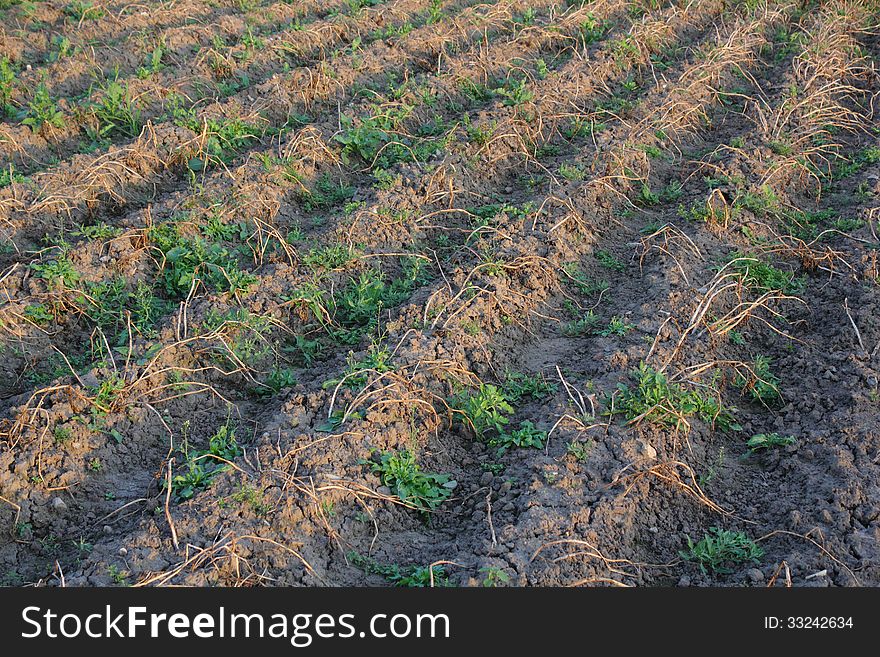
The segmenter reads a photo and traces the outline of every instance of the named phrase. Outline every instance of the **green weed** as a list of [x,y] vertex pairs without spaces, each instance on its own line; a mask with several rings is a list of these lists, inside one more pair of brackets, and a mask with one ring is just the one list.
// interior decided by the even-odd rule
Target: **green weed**
[[354,195],[355,189],[341,180],[334,179],[328,172],[318,177],[311,188],[303,188],[298,195],[306,210],[325,209],[334,207],[345,203]]
[[91,111],[97,122],[98,126],[92,137],[98,139],[117,136],[126,137],[134,137],[141,131],[141,111],[135,104],[128,87],[114,80],[102,88],[100,100],[92,105]]
[[568,322],[563,325],[562,330],[563,334],[570,337],[581,337],[595,333],[601,320],[591,309],[579,318]]
[[711,527],[698,542],[694,542],[690,537],[687,537],[688,550],[679,552],[682,558],[697,563],[704,574],[710,569],[713,573],[724,574],[732,572],[731,566],[747,563],[759,564],[764,553],[763,549],[741,532],[732,532],[715,527]]
[[542,449],[547,439],[547,431],[537,429],[533,423],[529,421],[523,421],[520,425],[519,429],[509,432],[501,432],[496,437],[489,439],[488,443],[490,446],[497,447],[497,452],[499,456],[507,450],[511,448],[531,448]]
[[783,447],[795,444],[797,441],[795,437],[791,436],[782,436],[776,432],[767,434],[756,434],[749,439],[746,444],[752,452],[757,452],[763,450],[767,450],[776,447]]
[[603,337],[616,336],[623,337],[636,326],[630,323],[627,323],[623,317],[615,316],[611,318],[607,327],[599,331],[598,334]]
[[231,461],[241,455],[241,449],[236,440],[235,431],[227,425],[223,425],[210,437],[207,449],[190,451],[184,455],[185,459],[176,475],[171,479],[171,493],[175,500],[179,502],[190,499],[200,490],[209,487],[215,477],[231,467],[226,461]]
[[690,389],[680,384],[670,382],[664,373],[656,371],[642,362],[638,369],[631,374],[636,383],[635,388],[623,383],[618,384],[618,394],[608,412],[613,415],[622,414],[630,422],[644,421],[666,427],[680,428],[687,425],[687,417],[697,417],[705,422],[725,428],[736,428],[731,424],[732,416],[721,405],[717,398],[703,395],[695,389]]
[[518,372],[508,371],[505,375],[503,386],[503,393],[506,399],[513,404],[519,403],[525,396],[537,401],[546,399],[556,393],[558,386],[549,382],[541,375],[530,375]]
[[603,250],[597,250],[594,254],[594,256],[601,266],[616,271],[624,271],[626,268],[626,264],[617,259],[614,255],[607,251]]
[[67,4],[64,8],[64,13],[68,16],[79,22],[86,20],[98,20],[107,14],[102,7],[96,5],[92,2],[84,0],[76,0]]
[[792,294],[802,291],[807,281],[804,277],[796,277],[794,273],[786,272],[754,256],[738,253],[730,260],[730,269],[741,276],[744,285],[750,289],[760,292],[780,291],[786,294]]
[[244,291],[257,280],[254,276],[240,269],[236,258],[226,247],[219,243],[208,241],[198,236],[186,237],[181,233],[179,227],[167,222],[152,229],[149,234],[150,241],[163,255],[160,278],[165,291],[172,297],[179,298],[187,296],[196,280],[200,281],[210,288],[233,294]]
[[442,565],[428,566],[400,566],[396,564],[384,565],[379,563],[373,559],[362,555],[354,551],[350,551],[347,555],[352,564],[369,574],[380,575],[395,586],[401,587],[420,588],[433,586],[438,587],[444,587],[449,585],[447,576]]
[[435,509],[449,498],[457,484],[448,474],[424,473],[416,460],[415,454],[407,450],[379,453],[379,462],[366,462],[374,473],[379,475],[384,485],[390,488],[393,494],[405,503],[425,512]]
[[50,95],[48,90],[44,83],[40,83],[35,92],[34,96],[29,104],[26,116],[22,121],[23,124],[31,128],[33,132],[37,132],[45,123],[58,129],[64,127],[65,123],[64,115]]
[[11,102],[15,88],[16,78],[16,72],[8,57],[4,56],[0,58],[0,118],[7,116],[11,116],[15,113],[15,109]]
[[463,391],[453,398],[452,407],[461,412],[478,439],[483,440],[502,433],[509,420],[507,416],[514,412],[504,393],[494,385],[481,383],[477,391]]
[[755,359],[751,366],[751,371],[746,375],[738,373],[734,380],[734,385],[742,389],[743,393],[750,395],[753,400],[768,406],[774,405],[780,401],[781,395],[778,387],[780,382],[770,369],[771,359],[765,356],[759,355]]

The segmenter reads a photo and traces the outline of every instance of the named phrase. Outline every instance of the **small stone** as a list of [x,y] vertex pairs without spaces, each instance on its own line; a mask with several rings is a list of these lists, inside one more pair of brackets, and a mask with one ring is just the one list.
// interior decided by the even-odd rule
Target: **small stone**
[[499,489],[500,494],[505,494],[511,490],[512,486],[511,482],[510,481],[507,481],[503,482]]
[[103,533],[109,535],[113,533],[113,531],[112,527],[108,525],[104,525],[103,528]]
[[657,456],[657,452],[655,448],[646,442],[642,442],[640,446],[642,455],[649,460],[656,460]]
[[379,495],[390,496],[391,494],[391,489],[388,487],[383,485],[377,488],[377,493],[381,494]]
[[68,508],[64,500],[59,497],[55,497],[52,501],[52,506],[55,510],[60,511],[64,511]]
[[118,551],[119,556],[124,557],[129,553],[125,547],[121,547]]
[[746,574],[750,582],[754,584],[758,584],[764,580],[764,574],[760,569],[754,568],[746,570]]
[[480,479],[480,486],[488,486],[492,483],[494,476],[491,472],[488,471],[483,473]]
[[689,576],[685,575],[679,579],[678,584],[679,587],[689,587],[691,584],[691,580]]

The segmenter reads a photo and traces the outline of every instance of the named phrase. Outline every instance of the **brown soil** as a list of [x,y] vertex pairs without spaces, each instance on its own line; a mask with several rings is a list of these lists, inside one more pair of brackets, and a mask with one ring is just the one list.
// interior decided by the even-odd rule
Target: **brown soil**
[[[93,15],[72,16],[67,2],[13,3],[0,17],[0,56],[12,69],[0,138],[0,580],[7,585],[383,585],[391,573],[435,564],[438,581],[459,585],[880,586],[880,343],[878,247],[880,160],[873,104],[877,92],[878,16],[868,2],[632,1],[420,0],[292,3],[254,2],[95,2]],[[422,472],[448,475],[447,499],[426,510],[376,469],[382,454],[413,454]],[[714,528],[743,533],[761,554],[701,569],[687,549]],[[504,430],[480,432],[461,401],[478,396],[494,385],[509,402]],[[111,129],[99,110],[112,80],[126,93],[136,130]],[[646,397],[627,410],[640,366],[684,398]],[[498,449],[502,434],[530,424],[539,432],[540,445]],[[43,87],[61,119],[36,125],[35,93]],[[774,434],[788,444],[752,450],[748,440]],[[231,431],[235,446],[215,447]]]

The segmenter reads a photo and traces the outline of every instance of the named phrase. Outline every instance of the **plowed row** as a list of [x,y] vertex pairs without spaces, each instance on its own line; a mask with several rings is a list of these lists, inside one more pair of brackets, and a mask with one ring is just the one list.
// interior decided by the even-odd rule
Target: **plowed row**
[[878,263],[877,12],[870,2],[425,0],[320,2],[9,3],[0,19],[0,518],[0,576],[6,585],[663,585],[846,586],[879,584],[880,481]]

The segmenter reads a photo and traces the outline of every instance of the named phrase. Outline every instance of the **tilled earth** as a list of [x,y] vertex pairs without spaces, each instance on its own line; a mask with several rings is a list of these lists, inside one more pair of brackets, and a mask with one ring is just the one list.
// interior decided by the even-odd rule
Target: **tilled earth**
[[[0,578],[5,585],[515,585],[880,586],[880,326],[877,253],[880,212],[880,125],[874,117],[880,14],[872,1],[595,0],[582,2],[435,0],[84,2],[0,2]],[[740,549],[711,560],[706,537],[734,541]]]

